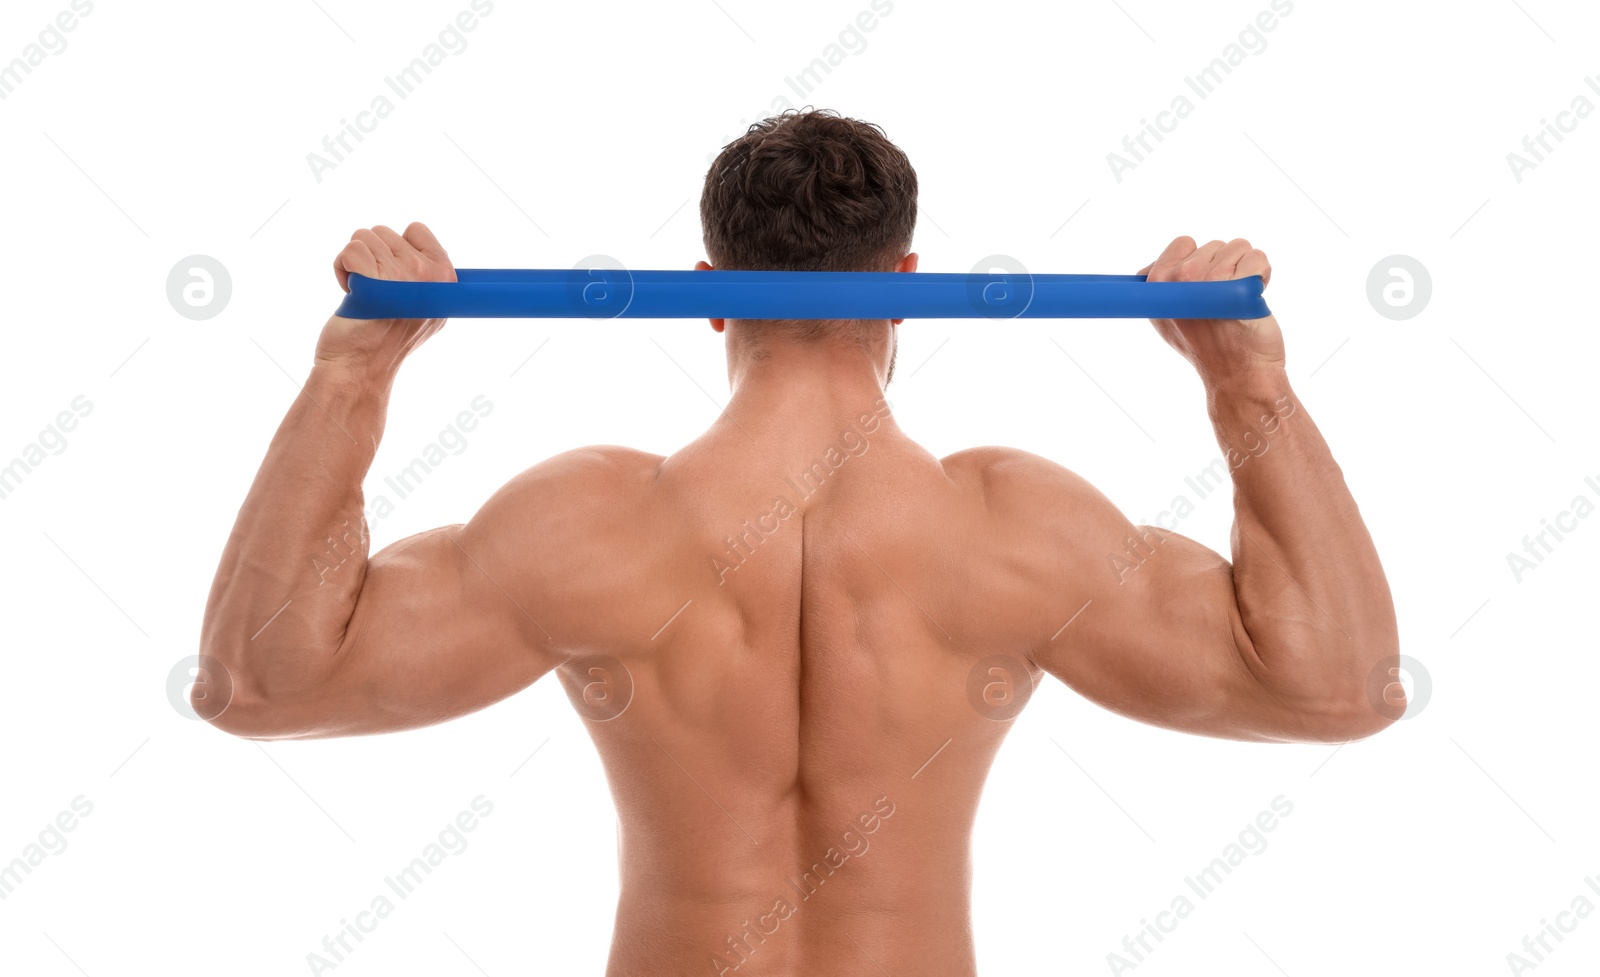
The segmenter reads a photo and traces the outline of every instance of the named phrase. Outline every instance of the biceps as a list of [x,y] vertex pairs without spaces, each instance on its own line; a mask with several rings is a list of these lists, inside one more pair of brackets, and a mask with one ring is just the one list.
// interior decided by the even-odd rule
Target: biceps
[[1078,621],[1049,643],[1038,657],[1040,665],[1086,697],[1115,712],[1151,724],[1198,734],[1240,739],[1276,739],[1288,717],[1256,677],[1249,638],[1240,618],[1229,563],[1207,548],[1179,534],[1154,530],[1099,565],[1107,568],[1090,588],[1093,597]]
[[397,542],[372,556],[329,689],[335,735],[384,732],[429,725],[488,706],[528,686],[556,664],[546,639],[518,596],[516,569],[497,559],[486,537],[469,527],[454,526],[433,530]]

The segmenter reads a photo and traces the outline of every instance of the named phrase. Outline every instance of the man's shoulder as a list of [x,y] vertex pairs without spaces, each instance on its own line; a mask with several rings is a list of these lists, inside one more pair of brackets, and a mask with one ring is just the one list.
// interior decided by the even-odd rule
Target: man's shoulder
[[1062,515],[1068,514],[1062,507],[1067,505],[1105,502],[1105,497],[1088,481],[1055,461],[1022,449],[999,446],[983,446],[963,450],[939,459],[947,475],[955,483],[973,486],[980,491],[991,514],[1030,518],[1047,511]]
[[622,490],[653,480],[664,460],[663,456],[617,445],[589,445],[561,452],[527,469],[514,479],[535,483],[558,481],[587,483],[592,488]]
[[1082,480],[1067,468],[1043,456],[1018,448],[1002,446],[979,446],[956,452],[940,459],[940,463],[951,480],[980,481],[986,490],[1026,489],[1030,487],[1059,485]]
[[508,503],[510,509],[541,522],[574,528],[589,513],[601,518],[613,518],[632,504],[642,500],[659,472],[663,456],[616,445],[593,445],[571,449],[552,456],[526,469],[509,480],[497,493],[493,502]]
[[659,455],[619,445],[591,445],[568,450],[547,460],[547,464],[557,465],[570,474],[583,476],[614,483],[620,488],[653,480],[665,458]]

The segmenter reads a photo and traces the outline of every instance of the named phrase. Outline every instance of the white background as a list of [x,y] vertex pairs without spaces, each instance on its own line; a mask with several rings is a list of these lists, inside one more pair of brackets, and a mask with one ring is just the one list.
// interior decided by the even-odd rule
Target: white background
[[[1598,517],[1590,517],[1518,582],[1505,557],[1600,481],[1595,425],[1597,118],[1588,117],[1519,182],[1506,155],[1591,88],[1600,13],[1574,0],[1483,0],[1455,5],[1301,1],[1207,99],[1184,85],[1269,5],[1260,2],[895,3],[805,99],[786,84],[867,8],[866,0],[767,5],[745,0],[596,5],[496,2],[461,49],[402,101],[384,87],[468,2],[100,3],[0,103],[0,264],[8,316],[0,368],[0,465],[22,452],[80,394],[93,410],[0,504],[4,651],[0,653],[0,863],[16,857],[80,794],[94,809],[0,904],[0,969],[14,974],[291,974],[479,794],[494,813],[336,969],[343,975],[599,974],[606,956],[615,895],[615,820],[595,752],[553,679],[484,712],[429,730],[378,738],[255,745],[178,715],[164,691],[173,664],[196,652],[204,599],[235,513],[339,295],[329,264],[354,227],[426,221],[462,267],[565,267],[600,252],[638,268],[688,268],[702,255],[696,205],[708,157],[783,96],[882,124],[919,170],[922,270],[961,271],[998,252],[1041,272],[1135,272],[1175,236],[1250,239],[1274,260],[1269,299],[1287,335],[1291,380],[1328,438],[1376,538],[1397,600],[1404,652],[1427,668],[1432,698],[1382,736],[1345,747],[1243,745],[1183,736],[1123,721],[1048,683],[1021,717],[992,775],[975,836],[974,921],[985,974],[1092,974],[1280,794],[1294,811],[1135,971],[1143,975],[1499,974],[1523,939],[1583,895],[1600,907],[1594,768]],[[368,491],[419,454],[480,393],[494,405],[467,444],[373,528],[375,546],[468,516],[512,474],[570,446],[615,442],[667,454],[711,422],[727,392],[721,342],[702,321],[463,321],[451,324],[402,370]],[[1153,520],[1217,454],[1193,372],[1141,321],[907,321],[890,398],[902,427],[938,455],[985,442],[1024,447],[1076,469],[1138,520]],[[232,299],[215,319],[181,318],[165,298],[168,271],[192,254],[214,256],[231,272]],[[1434,291],[1421,315],[1393,322],[1368,303],[1368,272],[1395,253],[1424,263]],[[305,157],[381,92],[396,110],[319,183]],[[1138,167],[1115,179],[1106,156],[1181,93],[1195,109]],[[0,63],[21,55],[67,0],[9,0],[0,11]],[[1578,921],[1536,973],[1592,974],[1600,963],[1600,913]],[[1230,505],[1217,493],[1176,528],[1226,553]]]

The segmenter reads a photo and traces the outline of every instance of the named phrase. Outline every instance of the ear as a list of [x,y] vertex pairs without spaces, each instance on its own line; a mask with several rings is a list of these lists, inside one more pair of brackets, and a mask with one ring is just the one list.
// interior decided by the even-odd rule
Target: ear
[[[910,273],[916,272],[918,266],[919,258],[917,253],[913,252],[908,254],[899,261],[894,269],[895,272]],[[891,319],[893,325],[897,326],[903,322],[903,319]]]
[[[721,318],[713,318],[709,319],[712,329],[718,333],[722,333],[725,328],[725,320]],[[695,265],[693,270],[698,271],[706,271],[715,270],[712,265],[703,260],[699,260]]]

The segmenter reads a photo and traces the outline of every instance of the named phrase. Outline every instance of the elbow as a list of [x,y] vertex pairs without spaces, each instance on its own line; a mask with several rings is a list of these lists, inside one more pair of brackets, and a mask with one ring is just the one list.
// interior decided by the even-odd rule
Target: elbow
[[1397,711],[1391,709],[1377,710],[1364,696],[1357,699],[1349,699],[1325,705],[1319,708],[1302,712],[1298,740],[1304,742],[1341,744],[1369,738],[1389,728],[1404,714],[1405,704],[1402,698]]
[[224,698],[213,691],[207,694],[191,693],[189,703],[196,716],[214,728],[229,735],[246,739],[272,739],[281,737],[283,732],[274,721],[272,708],[252,702],[245,696],[236,694]]
[[262,740],[294,737],[302,734],[290,726],[288,711],[268,700],[245,672],[228,666],[222,658],[202,652],[193,671],[193,681],[188,690],[187,701],[194,715],[220,731],[239,738]]
[[[229,667],[224,657],[202,651],[197,659],[190,659],[189,678],[186,701],[194,717],[225,731],[232,732],[232,727],[239,715],[239,684],[235,670]],[[175,687],[172,691],[173,705],[182,709]]]
[[288,711],[269,703],[248,703],[235,698],[221,713],[210,716],[201,716],[213,727],[231,736],[251,740],[303,739],[326,734],[294,721]]
[[[1417,687],[1416,682],[1426,683],[1426,677],[1411,673],[1418,665],[1412,660],[1393,653],[1376,661],[1359,687],[1348,686],[1338,694],[1327,697],[1300,712],[1304,739],[1314,742],[1343,743],[1366,739],[1386,730],[1425,704],[1427,686]],[[1406,679],[1421,696],[1407,692]]]
[[270,711],[248,708],[235,701],[219,713],[208,715],[197,713],[212,727],[228,735],[244,739],[261,740],[282,738],[285,734],[271,719]]

